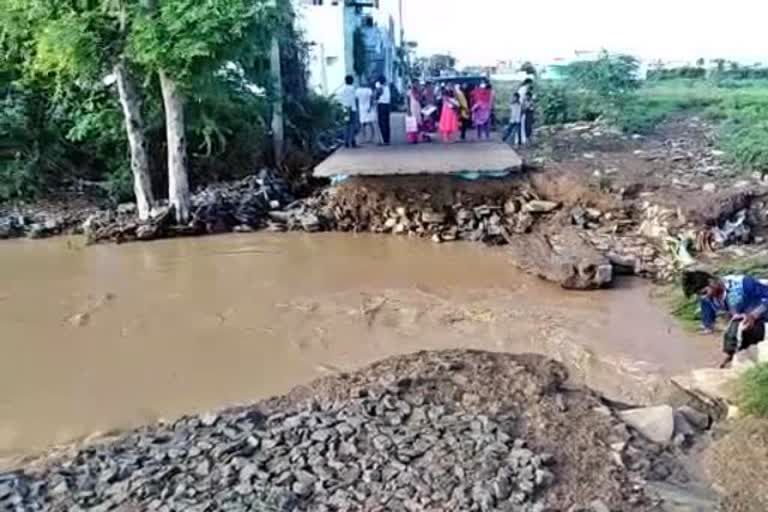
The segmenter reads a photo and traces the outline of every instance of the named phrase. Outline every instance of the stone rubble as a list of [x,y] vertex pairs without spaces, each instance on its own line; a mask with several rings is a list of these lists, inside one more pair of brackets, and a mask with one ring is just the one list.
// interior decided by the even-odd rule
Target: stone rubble
[[294,201],[287,183],[266,169],[256,174],[235,182],[212,184],[194,194],[191,199],[191,220],[187,225],[179,226],[175,224],[172,211],[167,205],[161,204],[154,208],[149,221],[143,222],[139,221],[130,205],[103,210],[88,217],[82,227],[88,243],[143,241],[169,237],[249,231],[263,228],[267,225],[270,212],[281,208]]
[[528,156],[529,160],[544,168],[555,166],[567,169],[591,169],[590,176],[601,190],[621,196],[624,208],[630,214],[632,233],[611,234],[601,233],[596,244],[607,250],[612,261],[619,261],[617,271],[650,276],[662,281],[671,280],[683,268],[693,265],[700,256],[707,260],[714,253],[730,247],[743,247],[747,244],[764,244],[765,238],[757,234],[768,227],[768,209],[763,198],[768,191],[763,172],[748,175],[725,160],[725,154],[716,148],[718,140],[717,127],[705,120],[694,117],[664,122],[652,136],[627,136],[605,126],[602,122],[566,124],[562,126],[541,128],[537,146]]
[[[14,472],[0,473],[0,510],[105,511],[111,510],[204,511],[224,510],[393,511],[475,510],[480,511],[610,510],[649,511],[659,499],[643,490],[651,480],[675,486],[688,478],[673,452],[634,435],[611,413],[587,413],[599,400],[588,391],[569,391],[569,400],[557,399],[565,374],[558,365],[543,358],[459,351],[398,356],[351,375],[322,379],[306,389],[250,407],[181,418],[174,422],[144,428]],[[491,382],[508,384],[490,390],[483,401],[474,393]],[[570,431],[572,447],[550,437]],[[580,463],[592,469],[588,474],[575,469]],[[543,441],[555,448],[555,453],[540,448]],[[604,464],[593,465],[604,456]]]
[[99,210],[94,207],[42,207],[24,207],[0,208],[0,240],[25,237],[35,239],[46,238],[59,235],[79,233],[85,217]]

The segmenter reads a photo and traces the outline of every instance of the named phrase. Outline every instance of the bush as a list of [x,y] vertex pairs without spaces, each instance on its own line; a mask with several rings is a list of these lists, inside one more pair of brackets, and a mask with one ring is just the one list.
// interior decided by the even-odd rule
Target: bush
[[652,80],[673,80],[682,78],[689,79],[700,79],[705,78],[707,74],[706,69],[702,67],[687,66],[677,67],[678,68],[648,70],[647,79]]
[[768,417],[768,363],[764,363],[746,371],[741,377],[739,382],[738,397],[739,406],[745,413],[761,417]]
[[570,121],[572,117],[569,108],[569,102],[567,96],[567,89],[560,85],[555,84],[546,86],[540,88],[537,95],[539,120],[545,125],[560,124]]
[[721,146],[726,153],[728,159],[744,169],[752,170],[768,171],[768,120],[764,120],[752,122],[746,122],[742,120],[728,120],[724,125],[721,132]]

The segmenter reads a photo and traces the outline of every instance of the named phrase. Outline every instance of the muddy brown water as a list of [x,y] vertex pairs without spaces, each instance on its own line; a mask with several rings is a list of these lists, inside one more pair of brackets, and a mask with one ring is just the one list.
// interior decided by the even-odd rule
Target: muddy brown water
[[635,280],[616,289],[582,293],[567,292],[514,269],[504,252],[465,244],[434,245],[430,242],[379,236],[256,234],[161,241],[149,244],[85,247],[78,238],[0,243],[0,459],[6,460],[100,432],[129,428],[157,420],[269,397],[331,372],[358,367],[386,356],[420,350],[463,347],[501,351],[539,351],[568,362],[587,383],[642,401],[648,375],[665,375],[717,361],[716,341],[683,334],[649,297],[650,287]]

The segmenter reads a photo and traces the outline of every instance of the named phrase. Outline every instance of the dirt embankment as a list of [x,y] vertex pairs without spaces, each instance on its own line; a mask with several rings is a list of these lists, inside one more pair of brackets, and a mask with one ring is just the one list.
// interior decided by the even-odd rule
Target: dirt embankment
[[252,407],[183,418],[171,424],[149,427],[13,473],[0,474],[0,505],[30,510],[212,510],[266,508],[270,510],[379,511],[419,510],[616,511],[689,510],[670,506],[702,505],[697,510],[717,510],[717,498],[693,479],[682,462],[681,447],[696,439],[695,429],[686,423],[686,434],[676,428],[676,444],[655,444],[619,418],[626,413],[608,405],[589,389],[569,386],[563,366],[538,356],[493,354],[484,352],[446,351],[394,357],[357,372],[327,378]]
[[[755,252],[764,247],[768,213],[767,192],[761,175],[747,176],[729,167],[715,147],[711,126],[694,118],[667,123],[652,137],[627,137],[598,124],[578,124],[538,130],[536,146],[524,152],[532,168],[508,179],[468,181],[448,176],[380,177],[353,178],[337,186],[320,190],[310,198],[294,201],[288,183],[267,172],[236,183],[210,186],[194,195],[192,220],[185,226],[176,226],[169,208],[158,208],[150,222],[138,222],[130,205],[89,216],[82,228],[90,241],[129,241],[249,230],[359,231],[426,237],[438,242],[465,240],[508,246],[516,262],[527,270],[569,288],[595,288],[609,285],[615,273],[647,276],[662,280],[671,279],[681,267],[694,263],[694,257],[705,260],[716,251]],[[61,232],[60,225],[36,224],[30,231],[40,236]],[[0,234],[13,229],[14,224],[0,220]]]

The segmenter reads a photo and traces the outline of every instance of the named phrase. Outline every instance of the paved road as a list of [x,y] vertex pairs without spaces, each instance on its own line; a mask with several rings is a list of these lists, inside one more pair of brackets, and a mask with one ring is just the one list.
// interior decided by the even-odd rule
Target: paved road
[[340,149],[315,168],[314,177],[331,177],[339,175],[385,175],[450,174],[469,171],[474,172],[497,172],[521,169],[522,159],[509,145],[493,142],[471,142],[447,144],[435,143],[426,143],[414,145],[368,146],[352,149]]

